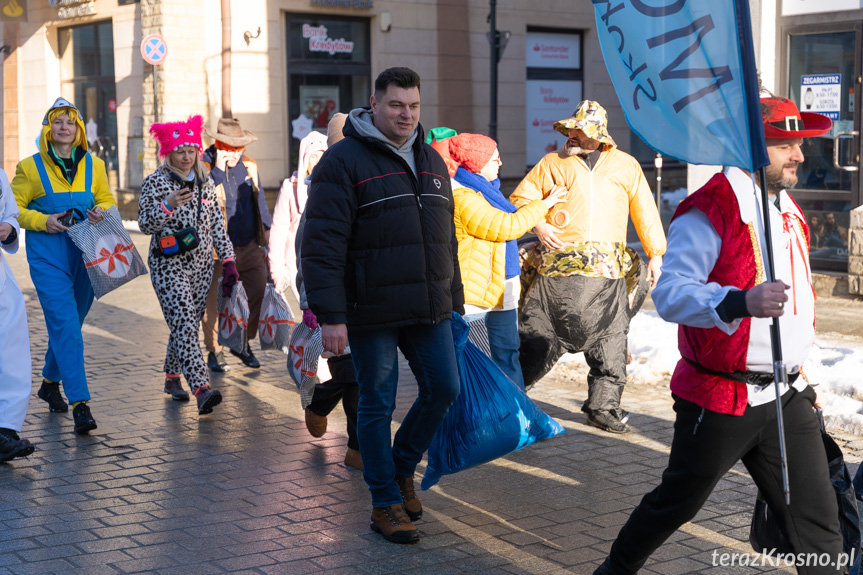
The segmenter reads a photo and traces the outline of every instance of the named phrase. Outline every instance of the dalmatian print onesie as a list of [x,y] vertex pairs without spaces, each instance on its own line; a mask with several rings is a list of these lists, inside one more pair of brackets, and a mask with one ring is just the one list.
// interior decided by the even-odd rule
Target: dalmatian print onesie
[[[205,309],[214,267],[213,250],[214,245],[221,261],[233,258],[234,254],[211,178],[201,187],[195,186],[196,195],[201,194],[200,220],[196,222],[197,200],[191,201],[169,213],[162,207],[162,202],[182,185],[172,177],[167,167],[162,165],[144,180],[139,201],[139,226],[142,233],[152,234],[149,257],[150,277],[170,331],[164,368],[165,373],[183,373],[193,392],[201,385],[209,385],[209,377],[199,344],[199,324]],[[195,250],[167,258],[153,252],[160,238],[191,226],[197,228],[200,244]]]

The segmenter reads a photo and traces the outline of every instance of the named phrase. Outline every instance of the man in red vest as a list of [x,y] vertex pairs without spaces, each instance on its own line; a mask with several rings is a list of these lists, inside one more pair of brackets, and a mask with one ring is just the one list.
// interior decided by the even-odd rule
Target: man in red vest
[[[805,216],[785,190],[797,184],[797,166],[804,161],[801,147],[804,138],[822,135],[831,129],[831,119],[816,113],[800,113],[792,101],[772,96],[761,100],[769,160],[766,175],[776,281],[766,284],[760,219],[762,195],[754,175],[738,168],[727,168],[680,204],[669,228],[668,247],[659,281],[652,297],[660,316],[679,325],[680,360],[670,381],[676,417],[669,461],[660,485],[644,497],[620,532],[608,557],[593,575],[627,575],[637,573],[650,555],[677,529],[696,515],[722,476],[739,461],[743,462],[777,519],[795,553],[829,554],[832,566],[797,565],[798,573],[810,575],[842,572],[837,563],[842,548],[836,499],[830,480],[819,424],[813,410],[816,394],[799,372],[814,342],[814,291],[808,257],[809,232]],[[781,385],[791,504],[786,506],[783,489],[770,336],[771,318],[780,317],[782,351],[790,383]]]

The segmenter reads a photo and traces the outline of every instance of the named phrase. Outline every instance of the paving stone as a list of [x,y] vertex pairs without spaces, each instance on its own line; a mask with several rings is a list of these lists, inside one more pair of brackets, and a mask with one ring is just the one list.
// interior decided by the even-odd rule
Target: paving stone
[[[225,400],[212,414],[198,417],[193,405],[174,402],[161,391],[163,363],[168,332],[148,279],[140,278],[95,302],[85,325],[84,336],[93,411],[100,427],[88,437],[74,436],[70,414],[52,414],[34,394],[22,434],[38,446],[34,455],[0,466],[0,575],[63,573],[187,575],[221,573],[363,575],[379,574],[590,575],[643,495],[653,489],[667,463],[674,416],[666,381],[628,385],[623,401],[637,433],[617,437],[586,426],[580,409],[586,397],[585,374],[560,365],[530,392],[536,403],[568,428],[566,434],[533,445],[497,461],[443,477],[436,487],[419,493],[427,512],[418,524],[423,539],[416,545],[391,545],[369,529],[370,498],[361,473],[343,466],[346,420],[340,408],[331,413],[328,434],[317,440],[308,435],[296,387],[288,378],[282,352],[256,351],[263,368],[250,371],[230,356],[232,371],[211,377]],[[669,575],[692,573],[733,575],[752,571],[715,567],[711,553],[732,551],[715,542],[729,536],[744,550],[756,488],[740,464],[723,478],[693,523],[708,534],[702,538],[680,530],[650,559],[642,573]],[[9,258],[27,300],[36,383],[47,343],[43,317],[22,255]],[[404,361],[394,420],[401,421],[415,398],[416,387]],[[857,463],[863,454],[863,438],[842,438],[849,462]],[[149,238],[132,234],[138,249],[144,254]],[[137,382],[131,389],[116,386],[118,379]],[[418,467],[417,482],[426,468],[424,462]]]

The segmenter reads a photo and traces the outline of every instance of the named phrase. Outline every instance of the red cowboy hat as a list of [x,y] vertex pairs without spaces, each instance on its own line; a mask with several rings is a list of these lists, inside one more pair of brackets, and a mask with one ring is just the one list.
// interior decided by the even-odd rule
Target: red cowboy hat
[[780,97],[761,98],[762,117],[764,124],[765,138],[805,138],[823,135],[832,129],[832,120],[823,114],[806,112],[801,113],[791,100]]

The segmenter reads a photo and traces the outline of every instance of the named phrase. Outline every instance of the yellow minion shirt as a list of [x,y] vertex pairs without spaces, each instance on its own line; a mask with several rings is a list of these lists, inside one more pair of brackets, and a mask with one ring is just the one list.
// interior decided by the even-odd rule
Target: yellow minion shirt
[[[65,114],[75,121],[77,130],[74,146],[86,152],[88,148],[85,127],[79,112],[73,107],[55,105],[47,113],[39,140],[39,153],[45,166],[49,180],[54,191],[58,193],[84,190],[85,186],[86,171],[82,163],[83,153],[78,160],[78,168],[71,184],[64,176],[63,171],[55,162],[49,150],[49,145],[52,121],[59,116]],[[19,162],[11,185],[20,213],[18,220],[21,227],[27,230],[40,231],[48,231],[46,226],[49,215],[28,208],[32,201],[45,195],[34,157],[30,156]],[[105,163],[93,155],[92,188],[95,204],[104,210],[116,203],[109,187]]]

